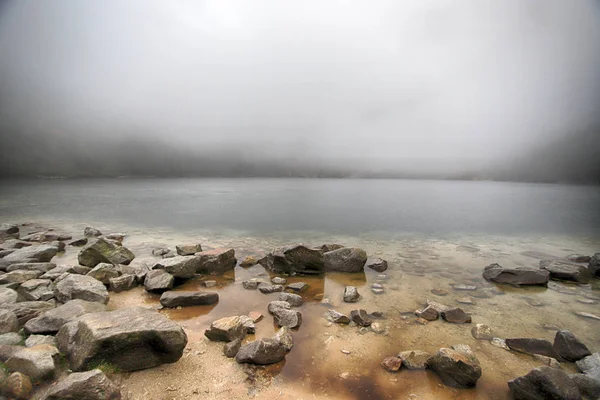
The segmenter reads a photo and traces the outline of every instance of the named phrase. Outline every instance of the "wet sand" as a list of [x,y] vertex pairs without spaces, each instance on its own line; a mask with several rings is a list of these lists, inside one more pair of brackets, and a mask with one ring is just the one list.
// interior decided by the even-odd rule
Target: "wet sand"
[[[534,337],[553,340],[556,328],[569,329],[585,343],[592,352],[600,351],[600,321],[578,317],[574,310],[598,314],[599,304],[582,304],[578,300],[600,300],[600,280],[595,280],[589,285],[553,283],[548,287],[514,287],[487,283],[481,276],[484,267],[494,262],[507,266],[538,266],[538,252],[561,258],[573,253],[592,254],[598,251],[598,242],[591,239],[551,237],[483,237],[430,238],[407,235],[384,238],[380,236],[347,237],[305,233],[284,238],[268,237],[263,238],[228,235],[179,234],[166,229],[152,231],[123,227],[98,226],[104,233],[122,231],[128,235],[124,242],[137,256],[133,263],[152,263],[151,249],[162,246],[173,248],[175,244],[201,242],[204,248],[233,247],[239,260],[246,255],[260,255],[279,245],[300,242],[310,245],[333,243],[363,247],[370,256],[378,256],[388,260],[387,279],[381,279],[376,272],[368,270],[363,274],[334,274],[287,277],[288,282],[306,281],[310,288],[302,294],[305,304],[299,308],[303,315],[303,325],[293,333],[294,347],[283,362],[267,367],[240,365],[222,354],[222,343],[211,342],[202,334],[214,319],[258,311],[266,316],[256,324],[256,334],[247,336],[246,341],[270,336],[277,330],[267,310],[267,303],[278,298],[278,294],[265,295],[257,291],[243,289],[240,281],[254,277],[267,279],[275,276],[259,266],[245,268],[238,267],[220,277],[197,277],[179,286],[175,289],[218,291],[220,299],[217,305],[159,311],[182,325],[188,335],[189,343],[183,357],[176,363],[138,372],[117,375],[115,379],[122,384],[125,399],[222,399],[241,398],[274,399],[510,399],[506,382],[543,364],[531,357],[492,346],[488,341],[475,340],[471,335],[471,327],[476,323],[488,324],[499,338]],[[387,372],[379,365],[382,359],[406,350],[432,351],[458,343],[470,345],[481,363],[483,374],[474,389],[455,389],[444,386],[436,375],[428,371]],[[331,324],[322,315],[329,308],[348,314],[352,309],[363,308],[369,312],[380,311],[385,314],[385,333],[363,332],[357,327]],[[440,320],[423,325],[417,323],[413,312],[424,305],[427,298],[451,306],[459,306],[472,315],[473,324],[451,324]],[[159,296],[147,293],[139,287],[127,292],[111,294],[109,307],[113,309],[136,305],[158,307]],[[348,304],[342,301],[344,285],[356,285],[362,297],[358,303]],[[84,225],[43,222],[47,225],[62,229],[79,237]],[[77,248],[68,248],[66,253],[53,261],[59,264],[75,263]],[[476,285],[475,291],[454,290],[453,284]],[[373,294],[370,288],[373,283],[383,284],[384,294]],[[206,290],[203,284],[204,279],[217,280],[217,286]],[[458,304],[457,299],[469,297],[473,305]],[[576,372],[573,364],[563,363],[563,370]],[[434,288],[448,293],[440,296],[431,293]]]

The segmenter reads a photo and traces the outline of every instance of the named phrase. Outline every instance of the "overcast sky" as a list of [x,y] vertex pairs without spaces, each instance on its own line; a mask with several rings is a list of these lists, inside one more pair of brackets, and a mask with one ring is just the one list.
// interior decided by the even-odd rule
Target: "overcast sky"
[[133,132],[170,141],[174,145],[201,151],[216,145],[245,146],[260,157],[291,152],[328,158],[362,157],[374,164],[423,166],[470,165],[512,154],[555,136],[571,133],[600,122],[600,3],[595,0],[535,0],[273,1],[55,0],[13,0],[0,5],[0,115],[7,135],[20,129],[47,134],[60,133],[122,135]]

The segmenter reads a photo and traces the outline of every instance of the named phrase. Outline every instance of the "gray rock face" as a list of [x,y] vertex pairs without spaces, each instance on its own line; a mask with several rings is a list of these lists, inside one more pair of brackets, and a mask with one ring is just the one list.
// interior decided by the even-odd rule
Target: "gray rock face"
[[357,310],[352,310],[350,314],[350,319],[358,325],[363,327],[367,327],[371,325],[372,321],[365,309],[359,309]]
[[593,257],[592,256],[588,265],[588,272],[592,275],[599,279],[600,275],[600,253],[595,253]]
[[45,244],[41,245],[38,245],[26,247],[21,248],[3,258],[3,261],[8,262],[11,264],[22,262],[26,263],[29,262],[48,262],[58,253],[59,249],[57,247],[50,245]]
[[378,272],[382,272],[386,271],[388,267],[388,262],[380,258],[368,258],[366,262],[365,267],[367,267],[373,270]]
[[325,271],[352,272],[360,272],[364,270],[364,267],[367,260],[367,255],[364,250],[357,248],[342,248],[340,249],[331,251],[324,254],[325,267]]
[[440,314],[440,313],[435,307],[431,306],[428,306],[424,308],[425,309],[415,311],[415,315],[428,321],[434,321],[438,319]]
[[80,265],[92,268],[101,263],[121,264],[128,265],[136,257],[130,250],[123,246],[120,246],[104,239],[99,239],[87,245],[81,250],[78,256],[78,261]]
[[213,292],[182,291],[167,291],[162,294],[160,298],[160,303],[165,307],[179,307],[205,305],[210,305],[218,303],[219,298],[218,294]]
[[265,294],[269,294],[278,292],[282,292],[285,288],[281,285],[273,285],[264,283],[260,283],[262,284],[259,284],[258,289],[261,293]]
[[54,308],[54,304],[49,302],[41,301],[25,301],[22,302],[7,304],[0,306],[0,309],[8,310],[14,312],[17,316],[20,325],[24,325],[29,320],[36,317],[42,313],[50,309]]
[[589,376],[584,374],[574,374],[569,376],[573,382],[577,386],[579,390],[581,395],[586,397],[590,399],[600,399],[600,380],[596,380]]
[[110,284],[109,283],[109,279],[119,277],[121,273],[120,269],[116,266],[110,263],[100,263],[92,268],[93,269],[86,274],[96,279],[106,285]]
[[501,283],[521,285],[539,285],[546,286],[550,277],[550,273],[546,270],[530,268],[505,268],[497,264],[492,264],[484,268],[483,276],[485,279],[497,283]]
[[452,323],[471,323],[471,316],[467,314],[460,308],[451,308],[453,309],[446,310],[441,313],[442,318],[446,321]]
[[360,297],[360,295],[356,287],[352,286],[346,286],[344,292],[343,301],[349,303],[354,303],[359,301]]
[[98,237],[102,235],[101,231],[95,228],[91,227],[86,227],[84,230],[84,236],[89,237]]
[[585,266],[570,262],[558,260],[542,260],[540,263],[540,268],[549,272],[552,279],[565,280],[580,282],[586,282],[589,278],[589,274]]
[[205,251],[196,254],[196,257],[200,258],[198,267],[196,272],[204,274],[215,275],[219,275],[227,271],[235,268],[237,261],[234,249],[217,249],[213,250]]
[[[82,371],[101,362],[106,362],[124,371],[132,371],[154,367],[166,363],[172,363],[180,359],[187,342],[187,336],[181,327],[164,316],[157,312],[139,307],[133,307],[118,310],[87,314],[72,322],[63,326],[58,333],[57,338],[61,351],[66,352],[72,369],[76,371]],[[70,344],[64,349],[65,343]]]
[[279,298],[280,301],[284,301],[289,303],[292,307],[297,307],[302,305],[303,304],[303,300],[301,296],[296,294],[288,293],[280,293]]
[[49,271],[54,268],[56,268],[56,264],[47,262],[42,263],[21,263],[13,264],[7,267],[6,271],[9,272],[17,270],[33,270],[40,271],[44,273]]
[[58,332],[62,326],[72,321],[85,314],[106,311],[107,307],[103,303],[84,301],[86,300],[75,299],[55,308],[47,310],[40,315],[27,321],[24,326],[25,330],[29,333],[36,334],[54,334]]
[[39,278],[44,272],[33,270],[16,270],[7,273],[0,276],[0,284],[5,284],[16,283],[21,284],[29,280]]
[[19,333],[15,332],[8,332],[10,333],[5,333],[0,335],[0,345],[3,346],[19,346],[23,343],[23,338]]
[[25,346],[28,347],[32,347],[43,344],[50,345],[56,347],[57,344],[54,336],[46,335],[37,335],[33,334],[35,335],[30,335],[25,341]]
[[105,286],[99,281],[89,276],[83,275],[69,274],[57,283],[54,293],[57,300],[63,303],[65,303],[71,300],[79,299],[93,302],[97,302],[107,304],[109,299],[109,295]]
[[293,338],[291,330],[288,327],[284,326],[279,329],[273,337],[273,339],[280,342],[288,352],[293,348]]
[[12,289],[8,288],[0,288],[0,306],[7,304],[17,303],[18,295],[16,291]]
[[225,344],[223,348],[223,352],[226,357],[231,358],[235,357],[241,347],[242,343],[242,340],[243,339],[239,338]]
[[570,332],[566,330],[559,330],[556,334],[553,347],[557,354],[566,360],[574,362],[592,354],[589,349]]
[[110,289],[116,293],[129,290],[136,286],[136,279],[135,275],[131,274],[124,274],[124,275],[117,277],[109,279],[109,285]]
[[286,348],[282,342],[274,339],[261,339],[243,345],[239,350],[235,358],[238,363],[250,363],[260,365],[264,365],[276,363],[284,359],[286,354]]
[[193,277],[201,264],[201,258],[194,256],[177,256],[175,257],[163,259],[155,263],[152,269],[162,269],[174,276],[176,278],[180,278],[187,279]]
[[544,400],[548,399],[565,400],[581,400],[581,395],[577,386],[569,377],[566,373],[561,370],[549,367],[542,367],[531,370],[527,375],[520,377],[508,382],[508,385],[512,395],[515,400]]
[[398,356],[402,361],[405,367],[410,370],[422,370],[426,369],[427,365],[427,360],[431,357],[430,353],[419,350],[412,350],[408,351],[399,352]]
[[50,388],[46,395],[45,400],[118,400],[122,399],[119,387],[112,382],[99,368],[85,372],[73,373]]
[[201,244],[192,244],[188,245],[182,245],[176,246],[176,251],[178,255],[183,256],[188,256],[193,255],[197,253],[202,252],[202,249]]
[[549,341],[543,339],[529,338],[516,338],[512,339],[506,339],[505,341],[507,346],[512,350],[531,355],[537,354],[558,359],[559,356],[554,349],[552,345]]
[[17,289],[17,293],[24,299],[28,301],[46,301],[54,297],[54,288],[53,284],[51,280],[41,279],[31,279],[21,284],[19,288]]
[[234,316],[230,317],[222,318],[211,323],[210,328],[205,331],[205,336],[213,341],[219,341],[230,342],[236,339],[240,339],[245,336],[244,321],[241,316]]
[[335,323],[342,324],[349,324],[351,319],[347,316],[337,311],[333,310],[327,310],[324,315],[327,320]]
[[445,385],[458,388],[467,387],[474,387],[481,376],[482,372],[479,361],[467,345],[461,345],[450,348],[443,348],[427,360],[427,366],[439,375]]
[[170,274],[163,270],[152,270],[147,273],[144,282],[145,290],[151,292],[163,292],[172,289],[174,284],[174,277]]
[[6,364],[10,370],[20,372],[28,376],[34,381],[40,381],[51,378],[54,376],[59,359],[59,352],[57,348],[53,346],[45,344],[41,344],[33,347],[28,348],[24,347],[16,352],[7,360]]
[[14,312],[8,310],[0,309],[0,334],[3,334],[11,332],[19,332],[19,324],[17,316]]

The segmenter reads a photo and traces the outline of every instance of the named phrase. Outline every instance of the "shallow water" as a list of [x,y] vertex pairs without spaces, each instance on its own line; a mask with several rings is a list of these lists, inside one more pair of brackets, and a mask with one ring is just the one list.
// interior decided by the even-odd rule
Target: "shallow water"
[[[329,218],[313,220],[306,215],[314,204],[301,201],[284,207],[300,209],[299,215],[269,208],[278,201],[273,198],[257,206],[270,190],[274,197],[281,193],[270,186],[261,189],[259,180],[244,182],[261,193],[253,199],[251,192],[207,195],[208,199],[161,201],[160,207],[152,200],[132,203],[132,193],[142,193],[141,189],[117,190],[125,181],[107,184],[114,192],[96,198],[100,189],[93,184],[80,183],[77,190],[69,192],[71,183],[60,182],[47,196],[63,198],[59,204],[39,200],[47,183],[20,192],[16,186],[1,196],[0,218],[17,222],[28,220],[79,236],[88,223],[106,232],[126,232],[125,244],[138,256],[134,262],[153,262],[152,248],[200,241],[204,248],[233,247],[239,260],[248,255],[260,255],[278,246],[300,241],[310,245],[337,243],[365,248],[369,255],[383,257],[390,263],[384,281],[373,270],[360,274],[328,274],[318,277],[286,277],[288,282],[305,281],[310,289],[303,293],[303,325],[293,333],[295,346],[283,362],[271,367],[243,367],[221,355],[222,344],[207,341],[202,334],[212,321],[222,317],[259,311],[265,315],[251,339],[273,335],[276,329],[266,309],[268,302],[279,297],[243,289],[240,281],[254,277],[274,277],[259,266],[236,269],[219,277],[200,277],[184,283],[177,289],[218,291],[220,298],[218,305],[159,311],[183,325],[189,337],[189,352],[176,364],[124,375],[122,383],[131,399],[260,397],[265,398],[400,399],[509,399],[506,382],[542,364],[526,355],[509,352],[472,338],[470,331],[474,323],[488,323],[498,337],[537,337],[553,340],[556,328],[570,329],[593,351],[600,351],[600,321],[575,316],[575,310],[599,314],[599,304],[583,304],[579,300],[600,300],[600,280],[588,285],[554,283],[548,287],[518,288],[488,283],[480,276],[485,265],[495,262],[509,266],[536,266],[542,256],[563,257],[573,253],[590,254],[599,251],[598,212],[588,203],[598,195],[598,189],[546,185],[518,186],[500,184],[491,192],[509,191],[499,198],[530,198],[521,208],[518,201],[503,204],[504,211],[495,216],[502,202],[485,203],[483,192],[496,184],[463,183],[441,182],[438,197],[414,215],[407,213],[402,196],[387,201],[393,209],[363,211],[373,188],[355,201],[335,195],[343,212],[325,213],[334,206],[320,200],[317,214]],[[437,376],[427,371],[387,372],[379,365],[382,359],[408,349],[432,351],[458,343],[470,345],[482,364],[483,374],[475,389],[454,389],[443,386]],[[347,314],[355,308],[384,312],[386,333],[362,332],[356,327],[329,324],[322,316],[328,307]],[[419,326],[413,313],[429,299],[461,308],[472,314],[473,324],[451,324],[440,320]],[[110,307],[116,308],[138,304],[156,308],[159,298],[140,289],[111,295]],[[277,232],[264,228],[253,230],[245,218],[238,224],[226,211],[246,198],[248,218],[278,228]],[[363,298],[356,304],[341,301],[345,285],[356,285]],[[467,208],[475,203],[469,195],[479,192],[477,210],[463,210],[447,193],[462,192]],[[392,189],[390,193],[421,191],[431,193],[434,184],[428,182]],[[182,224],[177,208],[183,202],[195,204],[186,223]],[[58,263],[76,262],[76,249],[71,249],[54,260]],[[369,289],[373,283],[381,283],[386,291],[378,296]],[[453,284],[476,285],[475,291],[454,290]],[[205,290],[202,280],[217,279],[217,287]],[[426,218],[425,229],[410,231],[419,219]],[[13,206],[17,202],[35,201],[35,206]],[[474,304],[459,304],[456,300],[468,297]],[[575,373],[573,365],[564,362],[563,369]],[[151,184],[159,191],[161,181],[151,180]],[[432,294],[432,289],[442,289],[443,296]],[[371,216],[379,213],[383,216],[374,223]],[[197,190],[181,188],[179,195]],[[520,228],[536,219],[529,230]],[[272,185],[291,185],[292,180]],[[303,219],[297,229],[294,220]],[[305,230],[314,221],[315,229]],[[170,180],[164,190],[175,185]],[[270,216],[280,225],[268,222]],[[285,204],[287,196],[278,199]]]

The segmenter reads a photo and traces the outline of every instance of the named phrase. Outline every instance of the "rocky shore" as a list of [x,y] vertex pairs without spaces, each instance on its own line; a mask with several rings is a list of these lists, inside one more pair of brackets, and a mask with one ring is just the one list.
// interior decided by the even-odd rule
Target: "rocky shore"
[[[235,269],[262,268],[266,273],[240,280],[241,291],[265,297],[265,308],[213,319],[203,333],[209,346],[218,347],[223,359],[212,362],[237,364],[239,368],[268,368],[283,364],[293,353],[306,351],[295,339],[305,328],[320,324],[354,330],[358,336],[369,333],[386,339],[396,318],[433,330],[446,323],[466,340],[461,343],[448,343],[434,351],[405,347],[400,342],[396,353],[382,357],[380,369],[391,376],[431,371],[442,385],[469,393],[485,372],[477,352],[483,342],[521,357],[530,357],[541,366],[506,381],[505,391],[516,399],[594,399],[600,397],[600,355],[578,338],[576,327],[560,326],[552,341],[536,337],[510,337],[501,334],[501,320],[496,326],[483,323],[467,308],[484,295],[509,287],[512,295],[539,286],[563,293],[588,288],[588,296],[579,299],[581,304],[597,304],[600,299],[597,293],[600,270],[600,254],[542,258],[536,266],[504,266],[497,263],[481,266],[480,275],[490,288],[483,293],[476,282],[455,282],[449,290],[464,295],[453,305],[443,300],[449,291],[435,287],[420,308],[410,311],[400,304],[397,315],[377,309],[364,301],[365,293],[385,299],[394,288],[387,273],[389,262],[360,248],[327,243],[316,247],[295,244],[237,258],[235,248],[203,248],[204,243],[181,243],[175,246],[149,248],[146,254],[135,254],[125,245],[128,235],[121,233],[105,234],[89,226],[78,236],[30,225],[1,224],[0,230],[0,388],[4,397],[22,399],[112,399],[129,398],[118,382],[124,374],[181,362],[191,344],[188,331],[168,315],[171,310],[212,308],[224,300],[218,286],[221,279]],[[313,280],[328,274],[344,274],[350,277],[367,273],[375,277],[368,289],[345,283],[335,295],[340,301],[325,296],[324,290],[311,287]],[[130,304],[126,307],[111,307],[111,298],[135,290],[157,297],[156,305]],[[574,311],[577,317],[600,323],[600,312]],[[305,302],[317,303],[325,309],[318,316],[304,311]],[[76,255],[77,264],[59,264],[55,261],[65,254]],[[274,333],[257,335],[258,326],[274,326]],[[202,290],[186,290],[190,282],[201,282]],[[244,302],[244,296],[226,301]],[[341,348],[341,354],[350,355],[350,351]]]

